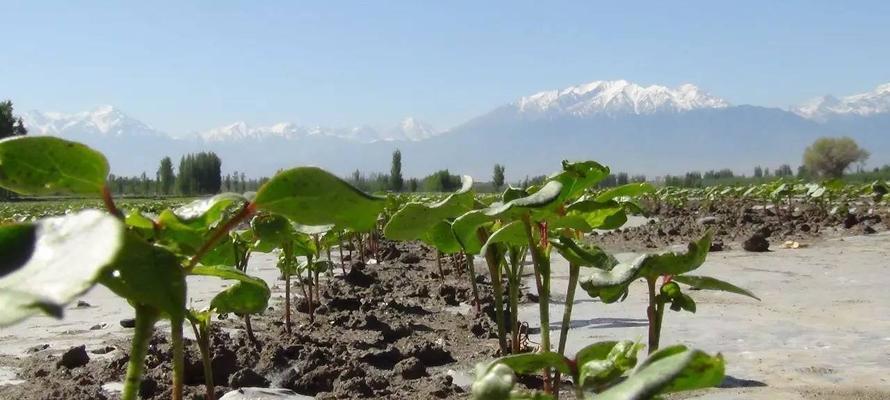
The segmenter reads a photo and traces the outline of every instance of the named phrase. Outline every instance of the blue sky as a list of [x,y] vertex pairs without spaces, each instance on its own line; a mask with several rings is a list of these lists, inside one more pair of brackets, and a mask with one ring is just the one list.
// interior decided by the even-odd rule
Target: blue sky
[[890,2],[790,1],[567,2],[521,1],[376,1],[372,2],[220,1],[169,2],[155,1],[2,1],[0,96],[13,99],[18,109],[75,112],[107,103],[172,134],[199,131],[241,119],[257,125],[285,121],[332,126],[367,124],[388,127],[409,114],[444,129],[526,94],[601,79],[625,79],[643,84],[694,83],[734,103],[785,107],[825,93],[844,95],[868,90],[890,80]]

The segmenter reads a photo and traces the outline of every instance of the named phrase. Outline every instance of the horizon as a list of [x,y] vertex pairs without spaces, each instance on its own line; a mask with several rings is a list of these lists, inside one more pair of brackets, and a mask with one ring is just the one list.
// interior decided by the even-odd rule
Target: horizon
[[130,5],[93,3],[21,2],[6,7],[16,17],[0,28],[7,37],[28,37],[12,43],[6,54],[19,62],[0,64],[0,87],[20,111],[79,113],[107,103],[167,134],[182,136],[244,121],[255,128],[288,121],[303,126],[388,128],[411,116],[441,132],[524,96],[599,80],[625,79],[644,86],[661,85],[674,88],[688,82],[734,105],[749,104],[786,110],[821,95],[845,96],[871,90],[890,81],[890,74],[883,67],[890,59],[884,48],[890,37],[890,29],[882,20],[884,2],[859,3],[855,11],[847,5],[810,2],[672,5],[646,3],[648,13],[634,14],[623,5],[509,3],[443,5],[400,3],[367,6],[354,4],[214,3]]

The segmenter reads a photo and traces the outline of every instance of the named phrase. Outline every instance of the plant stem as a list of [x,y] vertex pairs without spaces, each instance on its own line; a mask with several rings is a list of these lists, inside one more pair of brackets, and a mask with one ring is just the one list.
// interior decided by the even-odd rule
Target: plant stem
[[470,254],[466,254],[466,262],[468,274],[474,298],[475,308],[477,313],[481,311],[481,301],[480,303],[478,288],[476,283],[475,276],[474,257]]
[[153,328],[159,317],[159,312],[156,310],[147,306],[135,305],[135,328],[134,335],[131,342],[131,347],[126,375],[122,395],[122,400],[136,400],[139,392],[147,350],[152,336]]
[[250,314],[246,314],[243,316],[244,318],[246,332],[248,336],[249,341],[255,345],[256,346],[258,342],[257,341],[256,337],[252,329]]
[[519,250],[515,248],[511,248],[509,253],[510,271],[508,278],[511,327],[511,337],[512,353],[516,354],[520,352],[519,333],[518,307],[519,289],[522,272],[522,261]]
[[347,274],[345,267],[345,262],[343,256],[343,245],[342,236],[341,232],[337,232],[338,240],[338,249],[340,260],[340,264],[342,272],[344,276]]
[[442,257],[440,250],[436,250],[436,263],[438,271],[440,276],[440,280],[444,282],[445,278],[444,277],[444,273],[442,267],[441,257]]
[[183,336],[183,318],[171,318],[171,337],[173,352],[173,377],[172,400],[182,400],[183,396],[184,372],[184,359]]
[[[560,329],[560,337],[558,347],[558,353],[564,356],[566,344],[571,322],[571,316],[576,288],[580,272],[580,266],[570,263],[569,268],[569,279],[564,306],[564,310],[563,317]],[[557,386],[554,395],[554,399],[558,400],[559,394],[559,387],[561,380],[561,373],[557,371],[554,376],[554,380]]]
[[210,320],[208,319],[206,325],[202,323],[196,323],[192,320],[192,325],[202,358],[203,369],[205,381],[205,396],[206,400],[215,400],[215,386],[213,376],[210,352],[209,343],[209,326]]
[[659,347],[661,324],[661,319],[659,314],[663,314],[663,306],[659,305],[656,295],[656,282],[657,278],[654,277],[646,278],[648,287],[649,297],[649,305],[647,309],[647,317],[649,322],[648,331],[648,353],[651,354],[655,352]]
[[560,355],[565,355],[565,349],[569,330],[571,322],[571,316],[576,288],[580,273],[580,266],[571,264],[569,266],[569,279],[567,289],[560,335],[560,341],[558,347],[558,351]]
[[290,285],[291,287],[290,278],[290,274],[288,270],[285,274],[285,325],[287,334],[290,335],[291,333],[291,302]]
[[[549,352],[551,348],[550,346],[549,299],[549,261],[544,260],[539,248],[535,242],[531,228],[531,220],[526,214],[522,219],[526,234],[535,270],[536,284],[539,297],[539,312],[541,341],[540,352]],[[550,370],[545,368],[545,391],[553,390],[550,386]]]
[[123,213],[117,208],[114,202],[113,197],[109,188],[106,184],[102,190],[102,196],[104,204],[106,208],[111,214],[119,219],[123,220],[125,218]]
[[[508,354],[509,350],[507,345],[505,323],[503,297],[503,290],[500,270],[503,258],[498,252],[496,246],[490,246],[487,250],[484,256],[489,269],[489,272],[492,285],[495,304],[495,318],[497,325],[499,344],[502,356]],[[477,233],[481,243],[485,243],[489,237],[484,230],[480,228]]]

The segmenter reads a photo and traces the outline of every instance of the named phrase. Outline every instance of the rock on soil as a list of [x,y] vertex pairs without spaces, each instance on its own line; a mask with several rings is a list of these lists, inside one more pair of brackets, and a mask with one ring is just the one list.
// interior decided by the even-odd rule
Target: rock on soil
[[85,345],[80,345],[82,346],[73,347],[67,350],[61,357],[56,366],[64,367],[70,369],[72,369],[86,365],[90,359],[85,349]]
[[269,386],[270,382],[265,378],[249,368],[243,368],[232,375],[229,380],[229,386],[235,388],[265,388]]
[[744,250],[751,252],[764,252],[769,251],[769,243],[765,236],[760,233],[756,233],[744,241],[743,246]]

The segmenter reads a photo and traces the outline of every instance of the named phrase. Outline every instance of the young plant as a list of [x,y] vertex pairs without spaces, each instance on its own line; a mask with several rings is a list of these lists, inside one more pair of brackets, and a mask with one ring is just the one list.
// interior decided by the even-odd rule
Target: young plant
[[697,350],[692,350],[680,345],[669,347],[655,353],[637,366],[637,353],[642,346],[629,341],[615,342],[599,342],[583,348],[571,360],[555,352],[529,353],[506,356],[490,362],[477,365],[476,379],[471,388],[471,400],[554,399],[554,395],[516,388],[516,374],[529,374],[544,370],[555,370],[572,377],[577,399],[606,399],[610,400],[647,399],[662,394],[712,387],[720,384],[724,377],[724,362],[721,355],[711,356]]
[[[593,298],[599,298],[605,303],[611,303],[622,300],[628,295],[629,285],[634,281],[641,278],[647,282],[649,302],[647,313],[649,324],[648,346],[650,354],[658,350],[665,306],[670,302],[670,308],[675,311],[686,310],[694,313],[696,309],[695,301],[681,290],[678,282],[697,289],[716,290],[739,294],[760,300],[749,291],[712,277],[686,275],[699,267],[704,263],[707,256],[713,233],[709,230],[700,240],[690,243],[686,253],[647,254],[639,257],[630,263],[621,263],[608,270],[595,271],[581,280],[580,286]],[[661,287],[658,286],[658,277],[663,277]]]
[[216,276],[237,281],[233,284],[213,297],[208,308],[202,311],[190,310],[187,316],[193,328],[202,358],[205,378],[206,394],[206,400],[215,400],[214,379],[211,362],[210,341],[211,324],[213,314],[231,313],[245,315],[261,313],[266,309],[271,292],[263,279],[251,277],[236,269],[224,266],[203,267],[199,266],[194,269],[192,274]]

